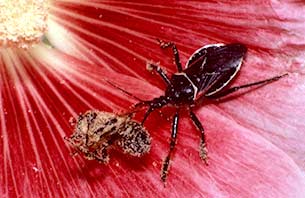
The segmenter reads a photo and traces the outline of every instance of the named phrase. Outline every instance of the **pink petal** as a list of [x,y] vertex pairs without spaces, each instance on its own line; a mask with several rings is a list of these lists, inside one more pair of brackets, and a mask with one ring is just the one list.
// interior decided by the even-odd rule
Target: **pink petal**
[[[71,60],[65,64],[74,70],[58,71],[59,79],[51,78],[54,86],[66,90],[64,94],[60,95],[67,104],[63,103],[60,98],[51,90],[51,86],[46,86],[41,91],[38,85],[34,87],[18,87],[15,93],[6,89],[3,102],[8,112],[19,116],[14,118],[8,114],[3,116],[6,126],[18,126],[4,129],[7,133],[3,139],[4,151],[3,161],[6,166],[4,174],[7,181],[6,186],[13,189],[17,195],[49,196],[53,195],[64,196],[76,196],[85,193],[91,196],[125,196],[129,195],[138,196],[145,196],[149,195],[153,197],[174,196],[253,196],[261,194],[267,196],[298,196],[303,194],[304,179],[299,169],[287,155],[254,133],[244,128],[210,108],[206,108],[199,115],[208,133],[208,139],[210,154],[210,164],[207,168],[198,157],[198,135],[189,120],[183,119],[181,126],[177,151],[174,156],[171,170],[166,188],[162,184],[159,177],[161,162],[165,155],[168,148],[168,143],[165,137],[169,137],[170,124],[156,112],[148,119],[147,128],[151,131],[153,138],[152,150],[149,155],[139,159],[129,158],[116,152],[111,152],[111,163],[107,166],[85,160],[80,157],[72,158],[65,146],[63,136],[71,131],[68,121],[74,112],[69,112],[69,108],[86,107],[82,100],[70,100],[77,97],[72,91],[71,87],[75,88],[78,94],[89,90],[89,94],[82,94],[86,101],[95,105],[108,94],[101,98],[94,98],[94,90],[101,94],[110,89],[112,94],[116,94],[119,99],[113,103],[129,102],[119,96],[127,97],[117,90],[112,90],[103,85],[100,76],[106,76],[119,79],[122,84],[130,82],[143,85],[135,93],[143,90],[155,90],[151,86],[138,80],[107,71],[100,70],[93,73],[75,67],[76,60]],[[44,71],[44,75],[32,73],[38,78],[39,82],[45,82],[37,77],[48,76],[52,70]],[[92,81],[79,80],[90,75]],[[104,110],[107,104],[100,104],[97,108]],[[41,93],[42,102],[34,93]],[[18,101],[19,105],[13,102],[13,98]],[[86,84],[86,89],[79,87]],[[155,127],[162,120],[162,124]]]
[[[304,5],[300,2],[279,3],[267,1],[251,3],[245,1],[223,2],[199,2],[181,1],[165,4],[161,1],[146,3],[138,2],[58,1],[52,9],[56,21],[80,37],[78,48],[82,61],[76,59],[71,51],[58,48],[71,56],[40,48],[45,54],[39,62],[24,53],[18,53],[19,59],[14,59],[14,65],[8,65],[7,57],[2,54],[0,69],[0,98],[1,148],[0,193],[8,197],[21,196],[30,197],[75,197],[79,196],[152,197],[303,197],[305,180],[302,167],[304,134],[303,111],[304,98],[301,94],[304,89],[302,75],[303,70],[304,30]],[[242,70],[235,84],[240,84],[268,77],[288,70],[291,74],[287,78],[224,103],[198,108],[196,112],[204,126],[207,134],[210,164],[207,168],[198,157],[199,134],[186,117],[181,120],[177,149],[174,156],[166,188],[159,179],[161,163],[167,153],[170,124],[166,119],[173,112],[169,109],[164,109],[162,117],[156,110],[145,124],[153,138],[152,153],[142,158],[132,158],[115,151],[111,152],[111,161],[109,165],[101,165],[94,161],[87,161],[79,156],[72,158],[69,154],[72,148],[62,139],[73,132],[68,120],[87,110],[94,108],[102,110],[119,112],[136,102],[106,83],[103,78],[111,79],[123,88],[144,99],[149,99],[162,95],[163,83],[155,76],[151,76],[145,69],[146,60],[161,61],[161,65],[173,73],[175,69],[171,62],[171,53],[159,50],[155,41],[156,37],[176,42],[181,52],[182,62],[185,63],[190,54],[202,45],[211,43],[240,41],[248,45],[250,50]],[[73,17],[64,12],[60,12],[60,7],[73,13]],[[89,17],[84,20],[78,17]]]

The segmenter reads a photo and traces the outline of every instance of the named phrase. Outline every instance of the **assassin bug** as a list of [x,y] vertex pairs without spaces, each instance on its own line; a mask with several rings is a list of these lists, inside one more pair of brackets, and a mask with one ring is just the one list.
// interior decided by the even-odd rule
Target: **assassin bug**
[[132,115],[119,115],[112,113],[94,110],[90,110],[85,113],[80,115],[77,120],[73,134],[69,138],[65,138],[76,150],[84,154],[85,158],[91,160],[96,160],[103,163],[108,163],[109,159],[108,149],[112,146],[116,146],[124,151],[124,153],[134,156],[139,157],[149,152],[150,149],[151,139],[149,134],[141,124],[131,119]]
[[[148,108],[144,115],[143,119],[141,123],[143,124],[151,112],[166,105],[171,105],[175,107],[176,111],[173,117],[172,128],[169,151],[163,163],[161,173],[161,179],[164,183],[166,180],[170,164],[171,155],[176,143],[179,119],[179,111],[181,107],[187,107],[189,111],[189,115],[194,124],[200,132],[201,137],[199,153],[202,160],[204,160],[207,164],[207,153],[205,133],[204,128],[192,109],[195,105],[204,101],[204,99],[217,99],[228,95],[243,88],[266,84],[277,80],[286,75],[288,73],[267,79],[243,85],[225,89],[230,81],[234,78],[240,69],[244,57],[247,51],[247,49],[245,45],[239,43],[227,44],[214,44],[204,46],[193,53],[186,64],[185,69],[182,68],[177,47],[173,42],[168,42],[166,43],[161,40],[158,40],[161,48],[172,48],[174,59],[178,72],[173,74],[170,79],[163,70],[157,65],[152,63],[148,63],[147,68],[152,71],[155,71],[159,74],[166,84],[165,94],[149,101],[144,101],[136,98],[141,101],[134,106],[134,110],[147,106]],[[132,95],[123,90],[126,94]]]

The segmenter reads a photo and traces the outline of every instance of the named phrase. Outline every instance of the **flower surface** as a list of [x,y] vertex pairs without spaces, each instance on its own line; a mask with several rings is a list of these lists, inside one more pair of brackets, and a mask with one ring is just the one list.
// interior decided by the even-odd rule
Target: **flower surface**
[[[156,0],[148,2],[139,1],[55,0],[50,2],[47,31],[37,44],[26,48],[2,46],[0,50],[0,117],[1,145],[0,193],[6,197],[144,197],[301,197],[305,194],[304,159],[305,124],[304,119],[305,87],[304,76],[305,24],[304,20],[305,3],[298,1],[287,1],[283,2],[262,0],[258,1],[175,1],[167,2]],[[168,152],[173,109],[168,107],[152,113],[144,125],[152,138],[151,153],[139,158],[130,157],[114,149],[110,153],[110,162],[106,165],[86,160],[80,156],[69,156],[73,150],[64,138],[74,131],[69,121],[90,109],[95,109],[118,113],[126,111],[136,100],[110,85],[107,80],[142,99],[148,100],[162,95],[165,86],[160,78],[146,70],[146,63],[150,61],[159,62],[169,75],[176,71],[171,51],[159,49],[156,38],[176,43],[180,53],[181,63],[185,63],[194,51],[206,44],[239,42],[246,44],[249,50],[241,70],[231,85],[239,85],[260,80],[287,72],[288,76],[266,86],[242,91],[220,101],[199,105],[195,111],[206,131],[209,154],[209,166],[204,165],[199,156],[199,133],[189,119],[186,111],[182,111],[177,143],[166,185],[160,181],[160,172],[162,161]],[[144,112],[139,112],[135,119],[141,120]]]

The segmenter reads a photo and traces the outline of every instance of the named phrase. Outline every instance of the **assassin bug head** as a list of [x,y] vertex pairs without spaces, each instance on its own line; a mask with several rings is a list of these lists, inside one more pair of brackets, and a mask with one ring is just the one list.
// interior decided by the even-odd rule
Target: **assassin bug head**
[[126,113],[128,114],[132,114],[136,112],[141,110],[144,107],[148,107],[148,109],[143,118],[142,123],[143,124],[150,113],[151,112],[156,109],[160,108],[166,105],[170,102],[170,98],[169,97],[161,96],[148,101],[143,100],[137,97],[125,90],[119,87],[111,82],[107,80],[106,81],[107,83],[126,94],[139,101],[139,102],[134,105],[133,106],[129,112]]

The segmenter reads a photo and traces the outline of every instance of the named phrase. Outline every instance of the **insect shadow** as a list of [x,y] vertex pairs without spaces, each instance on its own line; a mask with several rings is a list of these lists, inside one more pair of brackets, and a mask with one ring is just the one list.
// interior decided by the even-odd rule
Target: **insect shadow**
[[170,165],[170,161],[176,142],[178,130],[179,118],[179,113],[181,108],[186,108],[192,121],[200,133],[200,137],[199,154],[201,159],[207,164],[208,153],[207,149],[205,133],[203,126],[193,111],[194,107],[208,101],[220,99],[239,90],[255,86],[264,85],[278,80],[287,75],[287,73],[263,80],[242,85],[228,88],[229,81],[232,81],[240,69],[248,48],[243,44],[239,43],[227,44],[213,44],[204,46],[193,53],[188,60],[184,69],[181,64],[178,50],[176,46],[173,42],[165,42],[158,39],[161,49],[171,48],[173,53],[175,63],[178,71],[169,78],[159,65],[152,63],[147,63],[147,69],[158,73],[166,85],[166,88],[163,95],[148,101],[144,101],[119,87],[111,83],[114,86],[130,96],[140,101],[132,107],[132,111],[136,112],[147,106],[147,109],[141,123],[143,125],[150,113],[167,105],[173,106],[176,110],[173,117],[169,151],[163,162],[161,172],[161,179],[164,183],[166,181]]

